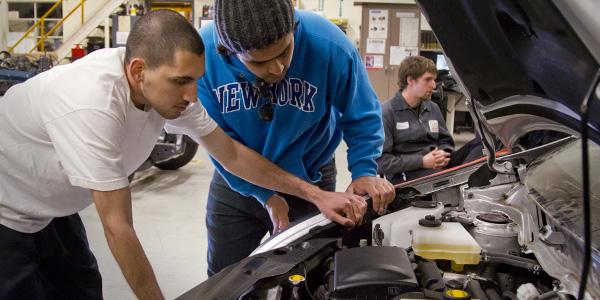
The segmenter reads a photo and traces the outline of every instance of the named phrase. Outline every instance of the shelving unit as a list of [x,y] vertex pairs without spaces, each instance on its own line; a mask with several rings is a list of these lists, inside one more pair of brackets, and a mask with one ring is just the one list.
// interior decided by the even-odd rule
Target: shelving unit
[[421,36],[420,41],[420,51],[441,52],[441,46],[439,42],[432,31],[428,30],[421,30],[420,33]]
[[438,68],[445,65],[445,60],[439,56],[443,56],[443,51],[440,44],[435,35],[431,30],[421,28],[420,33],[419,55],[426,57],[434,61]]
[[194,2],[190,0],[156,0],[151,2],[151,10],[160,9],[168,9],[176,11],[183,15],[187,19],[191,22],[193,22],[194,8]]
[[441,53],[442,51],[442,49],[441,48],[425,49],[421,48],[420,51],[423,52],[436,52]]

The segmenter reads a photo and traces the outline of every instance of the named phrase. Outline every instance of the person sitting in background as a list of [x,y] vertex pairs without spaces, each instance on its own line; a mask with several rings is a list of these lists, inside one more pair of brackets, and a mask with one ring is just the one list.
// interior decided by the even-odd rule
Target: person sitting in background
[[428,175],[436,172],[441,169],[456,166],[475,159],[482,155],[482,146],[479,138],[475,138],[457,151],[454,151],[455,144],[446,126],[440,109],[436,103],[429,101],[436,86],[435,80],[437,75],[436,67],[433,61],[421,56],[411,56],[402,61],[399,68],[399,91],[390,99],[383,104],[382,111],[385,135],[385,139],[382,156],[377,160],[379,173],[385,175],[392,183],[396,183]]

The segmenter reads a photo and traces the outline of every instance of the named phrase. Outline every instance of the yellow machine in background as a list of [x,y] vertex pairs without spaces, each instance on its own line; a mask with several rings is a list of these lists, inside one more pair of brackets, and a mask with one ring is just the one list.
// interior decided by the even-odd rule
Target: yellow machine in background
[[175,11],[183,15],[187,19],[191,22],[193,22],[193,1],[155,1],[151,3],[151,10],[168,9]]

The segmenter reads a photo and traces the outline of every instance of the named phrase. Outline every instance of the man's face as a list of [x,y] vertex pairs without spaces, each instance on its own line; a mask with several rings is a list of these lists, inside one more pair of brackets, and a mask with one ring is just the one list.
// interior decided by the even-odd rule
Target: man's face
[[433,92],[436,87],[435,78],[436,80],[436,75],[429,72],[425,72],[422,76],[415,80],[409,77],[407,81],[408,83],[407,89],[413,96],[423,101],[430,100]]
[[188,105],[197,101],[197,89],[196,82],[204,73],[204,55],[200,56],[188,51],[182,50],[177,50],[174,54],[173,62],[171,65],[165,64],[153,69],[145,69],[141,86],[143,96],[146,100],[160,115],[166,119],[174,119],[180,116]]
[[290,33],[272,44],[259,50],[254,50],[237,54],[242,63],[255,75],[269,83],[275,83],[281,81],[285,76],[290,66],[294,49],[294,36],[292,31]]

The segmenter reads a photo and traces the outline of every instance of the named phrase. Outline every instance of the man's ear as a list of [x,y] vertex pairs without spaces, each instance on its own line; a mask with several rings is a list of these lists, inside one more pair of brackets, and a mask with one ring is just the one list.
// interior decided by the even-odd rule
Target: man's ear
[[141,58],[133,58],[128,65],[129,71],[134,80],[139,82],[143,81],[144,72],[146,68],[144,60]]
[[411,76],[407,76],[406,78],[407,86],[408,86],[412,85],[415,81],[415,79]]

